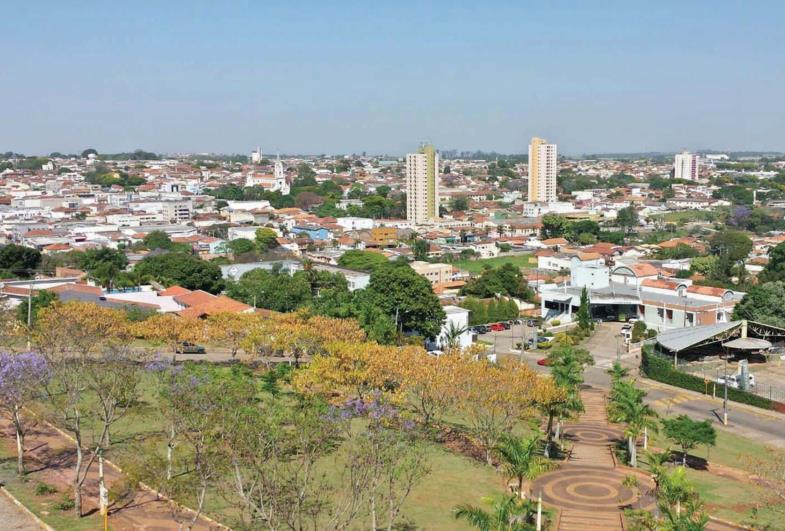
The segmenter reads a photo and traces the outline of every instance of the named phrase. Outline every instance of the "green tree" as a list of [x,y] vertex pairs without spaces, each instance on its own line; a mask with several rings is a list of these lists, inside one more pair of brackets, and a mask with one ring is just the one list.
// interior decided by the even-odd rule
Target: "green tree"
[[442,324],[446,316],[435,294],[429,281],[414,271],[408,264],[396,261],[381,265],[372,272],[370,282],[367,289],[372,300],[384,313],[395,321],[404,333],[418,333],[427,338],[434,338],[440,333]]
[[274,230],[263,226],[255,231],[255,240],[257,248],[261,252],[265,252],[278,246],[278,240],[277,242],[278,235]]
[[674,418],[662,420],[662,425],[666,436],[680,446],[682,450],[682,466],[686,466],[687,453],[692,449],[699,445],[712,446],[716,445],[716,431],[708,420],[700,421],[696,421],[685,415],[680,415]]
[[338,265],[348,269],[371,272],[378,266],[387,263],[388,259],[381,253],[371,251],[355,250],[348,250],[338,259]]
[[542,217],[542,237],[546,239],[564,237],[567,233],[570,227],[571,223],[567,218],[554,214],[547,214]]
[[785,327],[785,281],[774,281],[755,286],[748,291],[734,309],[733,319],[745,319],[779,327]]
[[[31,297],[32,304],[32,308],[30,312],[30,317],[31,325],[35,324],[37,315],[40,310],[49,306],[58,299],[57,295],[55,293],[45,290],[41,290]],[[16,316],[19,322],[25,325],[28,323],[28,299],[24,298],[20,304],[16,308]]]
[[472,279],[466,284],[462,290],[462,294],[466,295],[470,295],[482,298],[494,297],[498,295],[505,295],[529,301],[533,299],[534,293],[529,287],[527,282],[520,268],[508,263],[496,268],[487,269],[478,277]]
[[172,249],[173,243],[168,234],[163,231],[155,230],[144,236],[143,243],[146,248],[152,250],[159,249],[168,250]]
[[41,253],[37,250],[33,248],[13,244],[9,244],[0,248],[0,270],[8,272],[13,277],[21,277],[26,278],[32,276],[34,272],[32,270],[36,269],[41,261]]
[[727,230],[714,233],[709,242],[711,253],[719,258],[713,271],[717,280],[723,280],[728,278],[732,275],[733,269],[739,262],[744,260],[749,254],[752,249],[752,240],[744,233],[739,231]]
[[629,233],[638,226],[639,220],[638,212],[632,204],[630,206],[620,209],[617,215],[617,225],[625,230],[626,233]]
[[220,267],[213,263],[202,260],[198,257],[186,254],[170,252],[146,257],[134,267],[134,271],[140,278],[149,277],[165,285],[179,285],[190,290],[202,290],[212,293],[219,293],[223,287],[222,273]]
[[415,260],[426,261],[428,257],[429,245],[427,241],[423,239],[417,238],[412,244],[412,249]]
[[578,324],[581,329],[585,330],[589,330],[592,325],[589,304],[589,299],[586,287],[584,287],[581,292],[580,305],[577,314]]
[[785,280],[785,242],[779,244],[769,251],[769,260],[763,271],[757,276],[760,283],[766,282],[779,281]]
[[481,531],[531,531],[531,520],[536,511],[534,504],[514,496],[504,496],[497,498],[485,498],[483,501],[490,506],[491,510],[487,511],[481,508],[465,504],[457,506],[454,510],[454,518],[465,520],[473,527]]
[[469,209],[469,199],[465,196],[457,196],[450,199],[449,206],[451,211],[465,211]]
[[256,269],[243,274],[239,281],[230,283],[227,287],[227,294],[231,297],[257,307],[282,312],[291,312],[310,303],[312,299],[312,290],[305,272],[301,272],[291,275],[286,271],[270,271],[263,269]]
[[523,486],[525,480],[532,481],[545,472],[552,468],[552,463],[540,455],[541,433],[535,433],[527,438],[519,438],[509,434],[504,435],[496,449],[496,455],[506,476],[511,479],[515,479],[517,483],[517,493],[521,499],[525,498]]
[[253,252],[256,250],[256,246],[255,242],[245,238],[237,238],[226,243],[226,246],[231,253],[236,256],[239,255]]

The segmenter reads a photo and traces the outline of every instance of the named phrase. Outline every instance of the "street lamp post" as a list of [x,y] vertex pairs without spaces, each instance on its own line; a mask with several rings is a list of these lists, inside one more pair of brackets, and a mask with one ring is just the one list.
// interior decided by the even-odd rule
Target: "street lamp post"
[[728,411],[727,407],[728,401],[728,372],[727,351],[726,353],[725,360],[725,364],[724,389],[723,412],[723,423],[726,427],[728,424]]

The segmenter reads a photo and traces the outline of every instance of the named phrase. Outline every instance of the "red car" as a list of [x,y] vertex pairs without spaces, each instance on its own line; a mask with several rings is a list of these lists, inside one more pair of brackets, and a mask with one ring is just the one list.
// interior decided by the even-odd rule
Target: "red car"
[[551,364],[551,360],[548,358],[542,358],[537,361],[537,364],[541,366],[550,366]]
[[504,326],[500,323],[493,323],[495,324],[491,324],[490,327],[491,331],[503,331],[505,330]]

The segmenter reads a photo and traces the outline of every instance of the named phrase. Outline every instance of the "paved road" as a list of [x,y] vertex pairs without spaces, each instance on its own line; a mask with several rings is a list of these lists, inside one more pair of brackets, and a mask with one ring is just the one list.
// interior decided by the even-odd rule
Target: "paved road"
[[[718,429],[734,433],[769,445],[785,448],[785,415],[735,403],[729,401],[729,423],[727,427],[722,425],[722,400],[641,378],[638,383],[648,392],[647,400],[660,414],[667,415],[685,414],[699,420],[710,420]],[[582,346],[591,352],[595,360],[595,365],[586,369],[585,380],[587,384],[606,389],[610,388],[610,378],[605,372],[617,358],[617,335],[621,325],[617,323],[602,323],[592,337]],[[523,360],[540,372],[547,372],[548,368],[536,365],[537,360],[546,356],[547,351],[525,351],[522,356],[519,352],[510,350],[512,330],[481,335],[481,339],[496,346],[497,353],[501,356],[508,355]],[[634,376],[641,361],[639,355],[622,353],[619,357],[622,365],[630,369]],[[520,338],[520,327],[515,327],[514,337]]]
[[2,529],[16,531],[40,531],[43,529],[36,520],[19,507],[4,493],[0,493],[0,522],[2,522]]

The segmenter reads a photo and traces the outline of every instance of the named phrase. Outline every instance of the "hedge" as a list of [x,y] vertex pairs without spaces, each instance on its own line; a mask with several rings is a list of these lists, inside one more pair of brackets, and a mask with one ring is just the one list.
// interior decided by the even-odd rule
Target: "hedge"
[[[706,393],[706,386],[703,378],[679,371],[674,369],[672,363],[667,359],[652,353],[650,345],[646,345],[642,350],[641,373],[645,376],[657,381],[678,387],[702,393]],[[766,398],[747,392],[729,387],[727,391],[729,400],[769,410],[775,409],[774,402]]]

